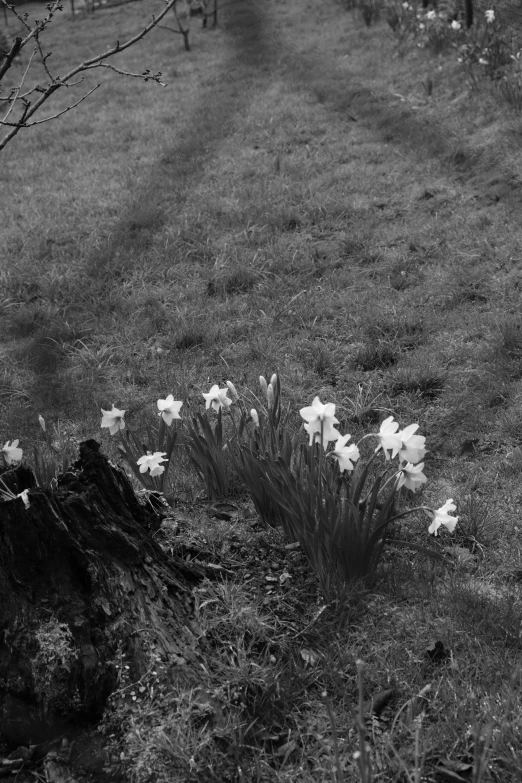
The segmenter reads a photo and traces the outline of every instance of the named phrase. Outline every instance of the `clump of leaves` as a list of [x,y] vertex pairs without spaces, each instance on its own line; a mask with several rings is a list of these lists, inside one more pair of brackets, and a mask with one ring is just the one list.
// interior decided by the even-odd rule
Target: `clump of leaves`
[[187,433],[185,444],[186,451],[190,461],[196,472],[205,485],[209,499],[214,500],[227,497],[230,480],[230,469],[225,458],[224,447],[222,412],[221,407],[217,414],[217,420],[213,429],[207,414],[198,414],[186,423]]
[[274,374],[269,386],[263,377],[260,378],[262,390],[266,395],[267,407],[260,415],[253,409],[248,417],[244,414],[239,425],[238,449],[231,451],[230,458],[235,472],[249,491],[255,508],[263,523],[271,527],[281,526],[283,520],[279,505],[274,502],[270,488],[265,484],[266,472],[265,461],[280,460],[285,464],[290,465],[294,445],[288,430],[288,411],[283,415],[281,407],[281,389],[279,375]]
[[498,537],[498,522],[496,518],[494,509],[489,500],[481,497],[475,492],[471,492],[463,498],[458,498],[459,516],[459,524],[454,533],[454,539],[457,544],[467,547],[473,553],[482,552],[483,548],[487,546]]

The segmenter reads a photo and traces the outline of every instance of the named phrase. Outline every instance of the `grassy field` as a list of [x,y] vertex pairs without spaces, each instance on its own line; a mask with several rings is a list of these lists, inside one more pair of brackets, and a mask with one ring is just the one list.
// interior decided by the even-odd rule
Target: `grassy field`
[[[436,506],[454,497],[461,524],[442,543],[452,549],[452,567],[442,569],[410,550],[389,551],[372,588],[357,590],[341,605],[323,599],[308,563],[278,532],[261,527],[246,497],[233,498],[238,510],[229,521],[210,517],[188,465],[181,458],[167,493],[173,507],[172,522],[161,530],[165,547],[192,546],[226,570],[223,578],[204,582],[195,590],[196,616],[205,667],[200,687],[188,690],[174,680],[165,661],[135,688],[126,681],[111,701],[103,727],[114,761],[107,774],[134,781],[405,781],[520,781],[522,775],[520,674],[521,626],[522,317],[521,300],[522,119],[493,86],[469,84],[452,48],[438,55],[397,41],[384,19],[370,26],[335,3],[288,0],[251,4],[239,0],[226,8],[218,30],[193,30],[193,52],[183,52],[181,38],[161,28],[121,57],[121,68],[162,70],[167,88],[102,72],[80,86],[103,83],[90,99],[59,120],[19,134],[0,157],[0,438],[19,439],[24,450],[41,437],[37,415],[58,426],[65,442],[95,437],[114,458],[114,442],[100,427],[100,409],[117,405],[137,431],[155,418],[155,401],[169,394],[198,406],[212,384],[232,380],[248,406],[259,405],[258,375],[278,371],[296,428],[299,410],[316,396],[336,404],[342,430],[357,439],[392,413],[403,426],[417,421],[429,448],[422,502]],[[66,15],[52,26],[54,67],[93,53],[136,30],[146,18],[146,5],[135,3],[74,20]],[[362,776],[356,756],[365,731],[373,776]],[[71,94],[63,89],[49,105],[50,112],[65,106]],[[423,527],[410,532],[420,542],[428,537]]]

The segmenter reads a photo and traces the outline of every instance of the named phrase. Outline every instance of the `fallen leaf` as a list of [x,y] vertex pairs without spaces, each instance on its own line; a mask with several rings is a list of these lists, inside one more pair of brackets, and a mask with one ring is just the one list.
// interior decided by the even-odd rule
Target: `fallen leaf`
[[316,664],[320,658],[319,654],[313,651],[303,647],[300,651],[300,654],[305,663],[312,666]]

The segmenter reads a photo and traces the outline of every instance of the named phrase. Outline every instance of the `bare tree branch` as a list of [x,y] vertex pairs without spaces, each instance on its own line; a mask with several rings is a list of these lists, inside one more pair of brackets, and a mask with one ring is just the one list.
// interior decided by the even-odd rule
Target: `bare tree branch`
[[5,124],[9,116],[14,108],[16,100],[21,96],[19,94],[22,88],[32,63],[34,57],[37,52],[33,52],[26,67],[21,79],[19,86],[16,88],[14,88],[9,99],[10,105],[6,115],[1,122],[1,124]]
[[[57,118],[63,115],[77,106],[87,98],[97,89],[100,87],[100,83],[94,87],[90,90],[82,97],[74,103],[63,110],[56,113],[45,118],[41,120],[36,120],[32,122],[28,123],[24,123],[24,127],[30,127],[44,123]],[[19,123],[11,123],[2,121],[2,125],[17,127]]]
[[[53,76],[47,66],[46,61],[49,55],[44,53],[38,37],[51,22],[56,12],[63,9],[61,0],[54,0],[47,7],[47,16],[41,20],[36,20],[33,27],[27,24],[27,13],[22,16],[7,0],[0,0],[0,4],[12,11],[27,30],[27,35],[23,38],[17,38],[8,54],[4,59],[0,67],[0,81],[21,49],[34,39],[35,49],[17,87],[11,89],[9,96],[0,96],[0,101],[10,103],[9,108],[4,118],[0,123],[10,129],[0,141],[0,152],[21,129],[46,122],[61,116],[77,106],[98,88],[99,84],[77,101],[66,108],[44,119],[31,122],[27,122],[55,92],[62,87],[77,85],[82,79],[71,81],[77,74],[100,67],[107,68],[119,74],[156,82],[162,86],[166,84],[160,81],[161,73],[153,74],[147,69],[141,74],[123,70],[105,62],[105,60],[131,47],[147,35],[165,16],[171,9],[175,10],[175,6],[178,0],[164,0],[165,6],[162,11],[149,22],[142,30],[122,44],[118,41],[113,47],[102,53],[80,63],[72,68],[63,76]],[[46,85],[37,85],[23,94],[21,92],[34,56],[39,54],[39,59],[49,80]],[[19,118],[8,120],[17,104],[21,112]],[[28,96],[39,92],[39,97],[32,101],[28,100]]]
[[0,67],[0,82],[4,75],[11,66],[13,61],[19,53],[22,47],[23,43],[22,38],[17,37],[14,41],[10,51],[5,57]]
[[120,69],[110,64],[104,62],[86,67],[85,70],[89,70],[97,68],[107,68],[121,75],[134,77],[144,79],[142,80],[148,81],[152,80],[157,82],[161,86],[165,87],[167,84],[159,80],[161,73],[156,74],[152,74],[147,70],[141,73],[136,73]]

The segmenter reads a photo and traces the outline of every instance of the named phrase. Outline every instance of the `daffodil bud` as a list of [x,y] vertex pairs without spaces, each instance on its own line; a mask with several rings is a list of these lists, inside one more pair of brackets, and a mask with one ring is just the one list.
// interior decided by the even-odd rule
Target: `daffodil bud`
[[233,401],[237,402],[239,398],[239,396],[235,387],[233,383],[232,382],[227,380],[226,384],[229,390]]
[[45,419],[40,415],[39,414],[38,419],[39,423],[44,433],[46,432],[46,426]]
[[266,399],[267,397],[267,383],[265,377],[261,375],[260,377],[259,375],[259,381],[261,390],[265,397]]
[[270,383],[267,388],[267,399],[268,409],[272,409],[274,405],[274,389],[272,385],[272,383]]
[[254,408],[250,410],[250,415],[255,427],[259,427],[259,417],[257,412]]
[[276,373],[274,373],[271,378],[270,382],[274,389],[276,388],[277,380],[278,377]]

